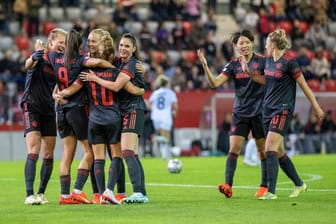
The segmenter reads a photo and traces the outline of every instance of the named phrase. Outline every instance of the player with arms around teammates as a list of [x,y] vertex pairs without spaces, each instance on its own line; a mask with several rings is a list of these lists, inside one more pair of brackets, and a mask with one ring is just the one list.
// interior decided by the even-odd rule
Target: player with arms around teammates
[[[133,95],[124,89],[119,90],[120,108],[122,115],[122,126],[121,143],[122,153],[128,167],[128,171],[133,187],[133,194],[122,201],[126,203],[145,203],[149,202],[145,186],[145,179],[144,170],[138,155],[139,137],[143,132],[144,122],[144,113],[146,109],[146,105],[142,96]],[[119,42],[119,55],[113,63],[121,70],[118,76],[125,73],[126,80],[132,82],[136,87],[144,88],[144,78],[142,73],[138,71],[136,65],[139,60],[139,51],[136,39],[131,33],[124,33]],[[112,82],[103,80],[98,77],[95,77],[95,73],[89,72],[91,73],[83,73],[82,77],[88,81],[95,81],[106,88],[113,90],[115,84]]]

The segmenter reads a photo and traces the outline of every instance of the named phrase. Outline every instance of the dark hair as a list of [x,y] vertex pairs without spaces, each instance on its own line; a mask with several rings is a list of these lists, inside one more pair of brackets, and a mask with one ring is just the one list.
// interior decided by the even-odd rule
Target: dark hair
[[79,55],[80,48],[82,44],[82,38],[81,36],[76,30],[72,29],[66,36],[64,56],[64,64],[65,68],[69,69],[71,62],[71,60],[75,58],[78,54]]
[[252,42],[254,42],[254,36],[252,32],[248,30],[243,30],[236,32],[232,34],[231,38],[231,42],[234,44],[237,44],[238,40],[241,36],[243,36],[247,38]]
[[139,59],[140,61],[140,57],[137,43],[136,39],[134,35],[130,33],[126,33],[122,35],[121,39],[124,38],[126,38],[130,40],[135,48],[136,48],[135,52],[133,52],[133,55],[137,58],[135,59]]

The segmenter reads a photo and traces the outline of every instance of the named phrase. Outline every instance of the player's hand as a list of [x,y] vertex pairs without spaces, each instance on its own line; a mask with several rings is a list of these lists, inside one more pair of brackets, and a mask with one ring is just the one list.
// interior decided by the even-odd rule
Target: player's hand
[[36,51],[32,54],[31,59],[32,57],[32,61],[37,61],[41,59],[42,59],[42,58],[44,54],[44,50],[40,50]]
[[250,74],[251,72],[249,68],[246,60],[245,57],[241,56],[240,58],[240,62],[243,72],[247,73],[245,74]]
[[320,123],[321,121],[322,123],[323,118],[324,120],[325,115],[324,111],[318,106],[317,108],[314,108],[314,112]]
[[81,72],[80,75],[80,79],[83,81],[91,81],[95,82],[95,81],[97,77],[97,76],[94,72],[90,70],[89,72]]
[[207,61],[204,56],[204,53],[200,50],[202,49],[198,49],[197,52],[198,57],[200,61],[203,66],[207,66]]
[[34,46],[36,52],[37,51],[45,49],[45,47],[43,41],[39,39],[37,39]]
[[146,71],[145,67],[142,63],[141,61],[137,60],[136,64],[136,68],[137,72],[138,72],[143,75],[144,75]]

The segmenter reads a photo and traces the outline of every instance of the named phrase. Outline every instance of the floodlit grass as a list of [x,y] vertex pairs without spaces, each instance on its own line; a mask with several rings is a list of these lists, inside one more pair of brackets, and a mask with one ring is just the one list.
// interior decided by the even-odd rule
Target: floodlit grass
[[[151,203],[134,205],[59,205],[58,201],[60,193],[60,187],[58,179],[58,162],[56,162],[53,174],[46,193],[49,203],[45,205],[35,206],[24,206],[25,192],[23,172],[24,162],[0,162],[0,223],[53,223],[57,224],[76,223],[84,224],[113,223],[119,224],[126,223],[148,224],[167,223],[187,224],[214,223],[235,223],[240,224],[245,223],[334,223],[336,216],[336,155],[300,155],[292,158],[297,170],[308,185],[308,191],[301,194],[299,198],[293,199],[287,198],[293,189],[293,185],[280,169],[277,190],[278,200],[266,201],[260,201],[254,197],[260,178],[260,167],[248,167],[242,164],[242,158],[239,159],[233,190],[233,196],[230,200],[218,193],[217,184],[224,181],[224,169],[226,157],[180,158],[184,165],[181,174],[169,174],[163,161],[159,159],[146,158],[142,159],[146,175],[147,190]],[[92,194],[89,181],[84,190],[88,196]],[[75,173],[78,161],[73,166],[72,187],[74,183]],[[127,193],[131,194],[131,186],[127,180]]]

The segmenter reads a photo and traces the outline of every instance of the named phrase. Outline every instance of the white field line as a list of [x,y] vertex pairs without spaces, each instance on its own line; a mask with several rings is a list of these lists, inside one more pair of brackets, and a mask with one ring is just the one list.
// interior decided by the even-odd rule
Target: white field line
[[[185,184],[179,184],[159,183],[146,183],[147,186],[162,187],[170,187],[191,188],[202,188],[206,189],[206,188],[210,189],[217,188],[217,185],[205,185]],[[319,180],[324,178],[320,175],[316,174],[299,174],[303,177],[307,177],[303,179],[305,183]],[[321,192],[336,192],[336,189],[322,189],[310,188],[308,184],[308,191]],[[23,179],[9,178],[0,178],[0,182],[19,182],[24,181]],[[249,185],[251,186],[233,186],[234,189],[255,189],[259,186],[255,185],[257,186]],[[277,185],[285,185],[292,184],[292,182],[290,181],[284,181],[282,182],[278,182]],[[282,190],[286,191],[291,190],[294,188],[292,187],[289,188],[277,187],[277,190]],[[60,180],[51,179],[50,182],[57,182]],[[126,184],[130,185],[130,182]]]

